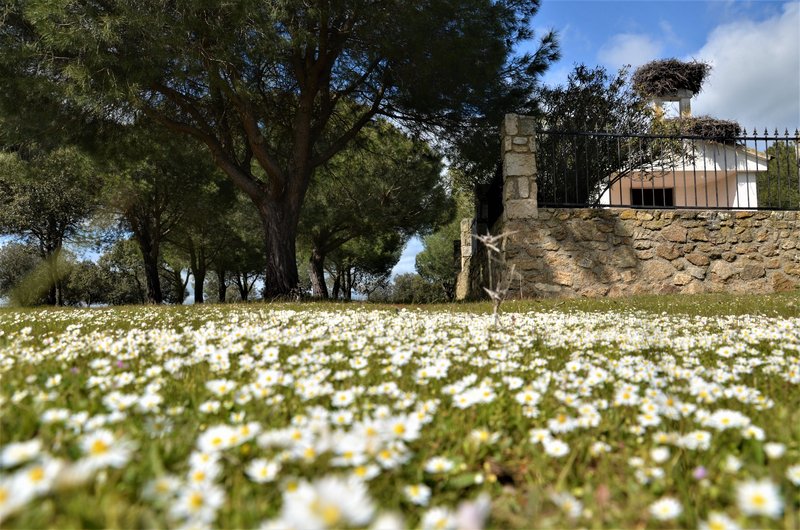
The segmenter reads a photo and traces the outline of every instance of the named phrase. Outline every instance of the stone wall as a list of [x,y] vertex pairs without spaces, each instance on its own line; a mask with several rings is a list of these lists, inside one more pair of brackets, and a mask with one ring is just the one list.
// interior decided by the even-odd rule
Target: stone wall
[[554,296],[619,296],[650,293],[740,292],[761,293],[796,289],[800,283],[800,212],[747,212],[683,210],[585,209],[538,209],[537,218],[503,219],[493,232],[516,232],[508,241],[506,259],[515,265],[522,277],[522,294],[516,285],[513,296],[531,297]]
[[[800,284],[800,212],[648,209],[546,209],[538,207],[535,122],[533,118],[508,114],[501,127],[501,154],[503,166],[503,214],[491,230],[491,234],[514,233],[506,240],[505,255],[507,265],[514,264],[522,280],[513,282],[511,296],[524,298],[550,296],[585,296],[590,297],[669,293],[731,292],[762,293],[796,289]],[[459,275],[458,299],[481,298],[486,279],[486,253],[475,239],[470,219],[462,225],[462,269]],[[463,238],[474,238],[470,245]]]

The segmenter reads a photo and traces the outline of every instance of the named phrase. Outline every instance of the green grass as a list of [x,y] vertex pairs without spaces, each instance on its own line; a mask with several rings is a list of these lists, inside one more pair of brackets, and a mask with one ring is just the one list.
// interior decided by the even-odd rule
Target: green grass
[[[217,527],[253,527],[281,516],[294,484],[347,476],[359,470],[359,465],[335,466],[335,457],[349,447],[379,472],[364,484],[375,513],[398,513],[406,527],[425,524],[434,506],[451,510],[486,493],[492,501],[487,526],[499,528],[653,528],[696,527],[717,511],[746,527],[795,528],[800,524],[800,496],[787,471],[800,463],[800,297],[798,293],[757,296],[704,295],[591,300],[509,301],[503,304],[500,327],[494,327],[489,303],[424,306],[318,303],[64,309],[0,310],[0,451],[19,441],[40,440],[43,448],[30,462],[13,463],[0,470],[0,516],[4,528],[153,527],[178,526],[186,520],[170,512],[188,483],[200,435],[213,426],[241,424],[232,414],[244,413],[244,422],[256,422],[262,436],[245,437],[219,452],[221,471],[211,482],[226,498],[204,523]],[[100,466],[76,485],[49,484],[8,515],[3,512],[3,485],[26,488],[25,475],[40,462],[59,458],[66,471],[88,457],[81,444],[99,428],[110,430],[118,443],[136,447],[121,467]],[[403,462],[395,467],[382,467],[381,452],[394,447],[400,435],[384,425],[376,446],[360,447],[364,435],[338,437],[361,426],[410,416],[424,419],[418,434],[404,441]],[[783,508],[775,517],[749,514],[736,497],[739,486],[755,480],[767,480],[779,489]],[[229,394],[216,398],[205,383],[224,378],[241,391],[272,369],[292,378],[245,402]],[[552,436],[568,444],[567,454],[557,458],[529,438],[531,429],[545,429],[560,417],[580,418],[588,423]],[[306,528],[328,516],[334,527],[352,525],[345,514],[322,510],[331,499],[322,494],[285,517]],[[116,392],[138,396],[157,392],[163,402],[150,411],[132,406],[107,426],[92,425],[110,412],[108,396]],[[763,440],[750,439],[741,428],[718,430],[703,419],[721,409],[738,412],[763,431]],[[245,469],[258,457],[282,463],[275,481],[260,485],[249,478]],[[683,509],[676,517],[660,522],[650,513],[651,504],[667,496],[677,499]],[[150,481],[171,474],[181,483],[176,492],[153,499],[144,494]],[[414,505],[403,493],[404,486],[423,483],[432,490],[428,506]],[[707,450],[694,450],[674,439],[700,429],[712,436]],[[553,501],[552,494],[568,494],[583,506],[575,519]],[[517,396],[528,386],[540,396],[536,415],[526,413]],[[454,469],[442,474],[427,473],[423,466],[434,455],[452,460]],[[654,402],[660,424],[642,427],[642,398]],[[636,405],[615,404],[626,384],[635,387],[640,400]],[[491,389],[490,398],[459,409],[457,398]],[[335,407],[335,391],[356,389],[353,404]],[[706,414],[676,414],[667,400],[706,410]],[[64,409],[75,421],[44,422],[54,409]],[[276,445],[267,441],[294,427],[303,439],[286,438]],[[480,444],[469,435],[481,428],[497,438]],[[666,460],[657,463],[650,452],[658,446],[670,449]],[[769,458],[766,443],[782,444],[784,455]],[[594,405],[597,421],[591,423],[578,403]],[[227,352],[229,366],[211,363],[214,352]],[[351,425],[338,425],[336,417],[344,409],[353,416]],[[202,403],[219,401],[217,412],[202,412]],[[725,470],[728,457],[740,460],[740,470]],[[408,352],[408,363],[392,365],[399,352]],[[641,473],[657,469],[660,476],[644,482]],[[175,359],[186,364],[173,373],[166,370]],[[609,452],[596,453],[595,442],[608,443]],[[308,419],[325,410],[326,419],[308,423]],[[692,476],[702,465],[706,479]],[[57,374],[62,380],[47,388]]]

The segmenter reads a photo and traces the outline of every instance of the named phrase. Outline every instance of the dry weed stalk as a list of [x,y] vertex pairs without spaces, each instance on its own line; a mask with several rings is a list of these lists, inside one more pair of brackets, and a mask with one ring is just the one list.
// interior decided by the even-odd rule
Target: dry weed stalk
[[487,248],[488,258],[488,265],[489,287],[483,287],[493,303],[494,326],[499,327],[499,309],[506,297],[512,282],[516,278],[522,278],[513,265],[509,266],[506,260],[505,247],[507,238],[517,232],[504,232],[497,235],[487,234],[474,236]]

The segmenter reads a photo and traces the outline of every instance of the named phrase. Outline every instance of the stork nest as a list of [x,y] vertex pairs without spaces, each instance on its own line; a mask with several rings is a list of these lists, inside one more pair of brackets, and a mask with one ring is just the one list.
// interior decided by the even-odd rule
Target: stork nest
[[665,59],[652,61],[637,68],[632,77],[632,82],[635,89],[645,96],[655,97],[671,95],[679,90],[684,89],[696,94],[700,91],[703,83],[711,69],[709,64],[697,61],[685,62],[674,59]]
[[720,120],[707,116],[699,116],[697,117],[689,117],[669,119],[663,121],[661,126],[666,134],[673,134],[699,137],[710,140],[727,141],[733,140],[742,133],[742,127],[736,121]]

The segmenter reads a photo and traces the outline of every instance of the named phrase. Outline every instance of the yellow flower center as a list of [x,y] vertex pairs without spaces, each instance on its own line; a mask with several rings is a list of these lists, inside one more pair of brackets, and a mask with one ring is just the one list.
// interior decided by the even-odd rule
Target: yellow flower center
[[761,494],[755,494],[752,498],[752,503],[756,506],[760,508],[766,505],[766,498]]
[[404,434],[406,432],[406,428],[405,427],[402,423],[399,423],[394,426],[393,430],[395,434],[400,435]]
[[325,503],[326,504],[320,503],[318,500],[311,503],[311,511],[322,519],[326,526],[335,526],[341,519],[342,514],[338,507],[334,505]]
[[106,453],[109,449],[109,445],[102,440],[98,439],[93,442],[90,448],[90,454],[94,455],[98,455]]
[[30,471],[28,475],[32,482],[37,482],[41,481],[44,477],[44,472],[43,467],[37,466]]
[[204,499],[200,493],[193,493],[189,499],[189,503],[191,510],[195,511],[201,508],[204,504]]
[[6,501],[9,496],[8,491],[6,488],[0,488],[0,505],[2,505]]

